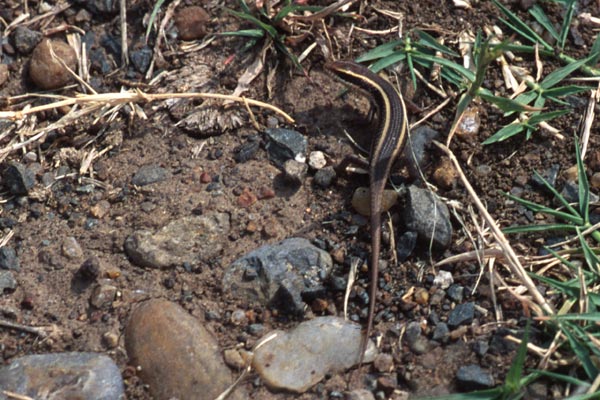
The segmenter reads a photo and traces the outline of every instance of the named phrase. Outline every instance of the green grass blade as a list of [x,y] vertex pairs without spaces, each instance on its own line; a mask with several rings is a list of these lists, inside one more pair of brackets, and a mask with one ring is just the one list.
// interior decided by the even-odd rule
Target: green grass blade
[[540,174],[536,171],[534,171],[534,174],[538,179],[542,181],[544,185],[561,203],[568,211],[572,216],[576,216],[580,218],[582,222],[578,225],[583,225],[583,220],[576,210],[572,207],[569,203],[550,183]]
[[566,3],[566,10],[565,14],[563,18],[563,23],[561,28],[560,37],[558,40],[558,44],[561,50],[565,48],[564,47],[566,42],[567,36],[569,32],[574,12],[575,4],[575,0],[567,0]]
[[503,141],[522,132],[525,128],[525,126],[519,122],[514,122],[505,126],[493,135],[481,143],[484,145],[488,145],[494,143]]
[[590,191],[589,184],[583,163],[579,146],[578,140],[576,138],[575,143],[576,158],[577,164],[578,182],[578,186],[579,208],[580,214],[583,218],[585,223],[589,223],[589,207]]
[[540,122],[547,121],[551,120],[571,112],[570,110],[565,110],[563,109],[545,113],[541,113],[533,115],[527,120],[527,123],[531,125],[536,125],[540,123]]
[[413,60],[410,53],[408,53],[407,56],[407,63],[409,70],[411,78],[411,80],[413,84],[413,87],[416,91],[417,87],[417,80],[416,75],[414,69]]
[[519,19],[517,15],[513,13],[509,10],[497,0],[493,0],[493,2],[501,11],[504,15],[508,17],[509,21],[501,20],[503,22],[512,29],[519,34],[533,43],[539,42],[545,49],[552,49],[552,47],[547,43],[530,27],[526,23]]
[[529,9],[529,13],[535,18],[537,22],[547,30],[556,41],[559,41],[560,39],[559,33],[555,29],[552,23],[541,7],[537,3]]
[[554,231],[575,231],[576,227],[572,225],[568,224],[541,224],[539,225],[528,225],[512,226],[502,229],[502,232],[506,234],[523,233],[543,232]]
[[158,13],[165,0],[158,0],[155,4],[153,8],[152,12],[150,16],[146,33],[146,40],[147,42],[149,36],[155,20]]
[[600,312],[592,312],[590,313],[579,313],[575,314],[575,313],[570,314],[556,315],[552,316],[552,320],[561,321],[584,321],[591,322],[600,323]]
[[577,228],[577,233],[581,243],[582,247],[583,254],[587,264],[591,271],[595,273],[598,276],[600,276],[600,271],[599,267],[600,261],[597,256],[589,246],[585,239],[581,234],[581,230]]
[[590,357],[588,350],[575,335],[576,332],[580,338],[585,338],[585,332],[578,326],[569,322],[563,322],[561,325],[561,331],[567,338],[572,349],[586,373],[589,379],[595,379],[598,375],[598,371]]
[[495,389],[490,389],[472,392],[468,393],[454,394],[431,397],[423,397],[417,399],[419,400],[495,400],[499,399],[503,392],[503,388],[493,388]]
[[360,63],[370,61],[376,60],[391,56],[397,52],[397,48],[403,45],[403,40],[395,40],[390,42],[380,45],[358,57],[355,61]]
[[495,105],[501,110],[506,113],[511,112],[515,112],[536,111],[533,107],[508,98],[493,95],[490,91],[484,88],[480,88],[477,92],[477,95],[483,99]]
[[597,64],[600,57],[600,35],[596,35],[596,39],[595,39],[589,54],[590,54],[589,59],[587,65],[594,66]]
[[578,69],[589,61],[591,57],[589,57],[574,62],[555,70],[549,74],[540,82],[540,86],[545,90],[551,88],[563,80],[573,72]]
[[297,13],[305,11],[316,12],[322,11],[323,7],[317,6],[310,6],[293,4],[289,4],[281,8],[281,9],[272,20],[274,23],[278,23],[286,17],[291,13]]
[[275,40],[279,39],[279,35],[276,29],[272,26],[261,21],[257,18],[250,14],[229,9],[226,9],[226,13],[227,12],[239,18],[250,22],[259,28],[265,31],[270,36]]
[[504,397],[510,396],[519,392],[521,388],[521,378],[523,374],[523,368],[527,353],[527,345],[529,341],[529,335],[531,323],[528,319],[522,339],[511,367],[506,376],[505,385],[504,383],[505,390]]
[[454,57],[459,57],[459,54],[458,54],[449,48],[437,42],[432,36],[425,32],[420,30],[415,30],[420,39],[419,44],[440,52],[449,56]]
[[391,55],[383,58],[371,65],[370,69],[376,73],[390,66],[406,59],[406,54],[401,52],[396,53]]
[[249,7],[244,0],[239,0],[240,6],[243,12],[247,14],[251,14],[252,13]]
[[551,88],[547,90],[544,90],[544,96],[548,98],[558,97],[562,97],[571,95],[579,93],[593,89],[594,88],[587,86],[583,86],[569,85],[567,86],[557,87]]
[[254,38],[258,39],[263,38],[264,38],[265,34],[264,30],[258,29],[249,29],[245,30],[233,31],[226,32],[222,32],[217,35],[222,36],[236,36]]
[[459,73],[472,82],[475,80],[475,74],[471,71],[465,68],[461,65],[454,62],[446,59],[425,54],[421,53],[413,53],[412,56],[416,59],[424,60],[439,64],[452,69]]

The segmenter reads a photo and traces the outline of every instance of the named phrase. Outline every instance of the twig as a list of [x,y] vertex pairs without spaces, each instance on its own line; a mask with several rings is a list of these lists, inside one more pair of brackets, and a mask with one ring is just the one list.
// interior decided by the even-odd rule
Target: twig
[[123,66],[128,66],[129,64],[128,50],[127,33],[126,0],[120,0],[119,5],[119,9],[120,13],[119,17],[120,21],[121,39],[121,62]]
[[10,391],[4,390],[1,392],[10,399],[21,400],[36,400],[28,396],[15,393]]
[[33,327],[20,324],[11,322],[0,318],[0,327],[8,328],[17,330],[33,334],[42,337],[40,338],[45,338],[49,335],[46,331],[47,327]]

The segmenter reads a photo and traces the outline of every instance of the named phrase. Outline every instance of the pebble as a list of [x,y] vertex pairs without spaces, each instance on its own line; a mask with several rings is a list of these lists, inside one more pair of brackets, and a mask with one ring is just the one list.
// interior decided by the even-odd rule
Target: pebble
[[432,339],[441,343],[445,343],[448,341],[449,337],[449,329],[446,323],[441,322],[436,325],[436,326],[433,332]]
[[478,355],[480,356],[484,356],[488,351],[490,346],[489,345],[486,341],[482,340],[477,340],[477,341],[473,343],[472,347],[474,352]]
[[246,367],[246,364],[245,360],[237,349],[226,349],[223,353],[224,361],[228,366],[237,370],[240,370]]
[[102,336],[102,344],[106,347],[104,348],[111,349],[115,348],[118,346],[119,338],[119,334],[115,332],[109,331],[105,332]]
[[420,170],[426,169],[427,157],[430,153],[427,149],[433,140],[437,139],[440,133],[426,126],[419,126],[410,133],[410,138],[403,150],[403,156],[405,160],[408,160],[407,165],[411,176],[416,178],[420,176]]
[[[360,214],[364,216],[370,216],[370,192],[369,188],[363,187],[359,187],[354,191],[351,202],[353,208]],[[381,212],[386,212],[397,202],[399,195],[395,190],[387,189],[383,191],[381,203]]]
[[194,40],[201,39],[207,35],[207,24],[209,23],[210,17],[208,13],[201,7],[197,6],[190,6],[188,7],[183,7],[176,12],[174,18],[174,22],[179,34],[179,38],[183,40]]
[[279,128],[267,128],[265,131],[267,142],[265,148],[266,148],[269,159],[274,162],[277,166],[282,167],[286,160],[292,159],[302,163],[306,162],[307,145],[307,141],[305,137],[297,131]]
[[[551,186],[555,187],[557,177],[560,170],[560,164],[553,164],[553,165],[541,173],[541,177]],[[541,188],[546,189],[546,186],[543,180],[537,175],[533,175],[531,179],[532,183]]]
[[451,272],[443,270],[439,270],[434,278],[433,284],[439,287],[444,290],[451,286],[452,285],[454,281]]
[[124,387],[120,371],[116,364],[108,356],[92,353],[73,353],[64,353],[29,355],[15,359],[7,366],[0,369],[0,387],[5,391],[22,394],[27,394],[27,398],[44,399],[94,399],[117,400],[124,397]]
[[284,161],[283,168],[286,180],[290,183],[297,185],[301,184],[305,178],[308,171],[308,167],[305,163],[301,162],[291,159]]
[[74,237],[71,236],[64,239],[61,247],[62,255],[72,260],[76,260],[83,257],[83,251],[81,247],[77,241]]
[[464,391],[470,391],[490,388],[494,386],[495,383],[491,373],[487,372],[477,365],[467,365],[459,368],[456,374],[456,378],[459,384]]
[[447,190],[451,189],[456,186],[458,176],[457,172],[449,158],[444,156],[440,158],[435,169],[433,173],[433,180],[437,186]]
[[347,393],[345,399],[348,400],[375,400],[375,398],[372,392],[366,389],[358,389],[354,390],[350,391],[352,392]]
[[254,158],[255,155],[258,151],[260,147],[260,142],[257,140],[250,140],[237,147],[234,150],[234,160],[238,163],[244,163]]
[[4,170],[3,175],[4,184],[6,185],[10,193],[17,196],[27,195],[30,189],[32,189],[35,183],[35,177],[34,173],[21,163],[15,162],[11,162],[8,167]]
[[463,301],[464,295],[464,287],[455,283],[448,288],[447,293],[448,297],[453,301],[457,303],[461,303]]
[[325,154],[321,151],[312,151],[309,155],[309,159],[308,163],[311,168],[317,170],[324,168],[327,163],[325,156]]
[[408,346],[411,351],[416,354],[422,354],[426,353],[429,349],[429,345],[428,341],[422,334],[422,330],[420,322],[413,321],[408,324],[405,333],[404,337],[404,341]]
[[324,168],[320,169],[315,173],[314,180],[315,184],[323,188],[327,188],[330,186],[337,176],[335,169],[331,166],[329,166]]
[[95,286],[90,297],[90,304],[98,309],[105,309],[111,307],[117,293],[117,288],[111,284],[102,283]]
[[290,313],[295,314],[304,313],[305,305],[302,299],[302,293],[315,291],[323,288],[323,281],[330,274],[332,267],[332,261],[329,254],[313,245],[307,240],[303,238],[289,238],[280,242],[263,246],[247,254],[233,262],[227,269],[223,278],[223,291],[247,302],[257,301],[264,305],[268,304]]
[[[272,339],[264,342],[255,349],[252,365],[268,387],[278,390],[286,390],[301,394],[322,380],[325,376],[346,370],[358,363],[362,335],[360,325],[346,321],[342,318],[327,316],[329,317],[318,317],[300,324],[290,332],[274,331],[267,335],[276,334]],[[369,340],[364,359],[365,363],[373,362],[376,351],[375,345]]]
[[[225,364],[216,340],[204,326],[177,304],[161,299],[153,299],[142,303],[133,311],[125,329],[125,346],[131,364],[140,370],[138,374],[144,383],[148,385],[151,395],[158,400],[164,400],[173,398],[190,399],[202,398],[213,399],[222,393],[233,381],[232,374]],[[238,400],[248,398],[238,386],[230,398]]]
[[592,188],[597,190],[600,189],[600,172],[597,172],[593,174],[590,179],[590,184]]
[[152,49],[147,46],[144,46],[135,50],[130,53],[130,58],[132,66],[140,73],[145,73],[148,69],[152,60],[153,53]]
[[20,271],[20,263],[15,251],[13,247],[8,246],[0,247],[0,269],[9,270]]
[[110,210],[111,205],[110,204],[107,200],[102,200],[95,204],[94,206],[90,207],[90,215],[95,218],[100,219],[107,215]]
[[145,186],[154,183],[160,182],[165,180],[170,177],[170,173],[166,169],[154,164],[141,166],[133,177],[131,181],[133,185],[140,186]]
[[373,366],[378,372],[383,373],[392,372],[394,365],[393,356],[389,354],[385,353],[379,353],[375,358],[373,362]]
[[457,127],[455,134],[458,136],[474,136],[478,134],[481,124],[481,120],[479,114],[479,109],[476,107],[468,107],[465,111],[463,116],[460,122]]
[[417,304],[422,305],[427,305],[429,300],[429,292],[424,288],[417,288],[415,291],[414,296],[414,300]]
[[16,289],[17,285],[17,282],[12,271],[0,270],[0,295],[2,295],[5,290],[12,290]]
[[238,196],[237,201],[237,205],[242,208],[247,208],[257,202],[257,196],[248,188],[244,188],[241,194]]
[[475,308],[473,302],[467,302],[469,303],[460,304],[455,307],[451,312],[448,318],[448,323],[449,327],[453,329],[461,325],[468,325],[473,321]]
[[45,39],[37,45],[33,51],[30,62],[29,71],[29,75],[32,81],[41,89],[46,90],[50,90],[62,87],[73,81],[73,77],[69,71],[63,67],[63,64],[52,56],[52,52],[68,66],[72,71],[77,72],[77,60],[75,52],[67,43],[60,41]]
[[403,217],[405,228],[408,230],[417,232],[419,241],[427,245],[432,244],[434,248],[441,250],[446,249],[451,243],[453,230],[450,220],[450,214],[446,205],[435,194],[428,190],[422,189],[415,186],[410,186],[404,190],[401,196],[404,202]]
[[[156,268],[166,268],[181,265],[185,262],[195,264],[200,261],[207,261],[220,254],[224,247],[225,240],[230,229],[230,218],[228,213],[215,213],[208,215],[191,215],[171,222],[167,225],[155,232],[143,230],[137,231],[125,240],[124,248],[127,255],[133,263],[141,267]],[[191,236],[190,232],[195,232]]]
[[101,272],[101,267],[99,259],[95,256],[91,256],[84,261],[80,267],[77,273],[82,279],[89,281],[94,281],[100,276]]
[[7,82],[10,75],[9,68],[7,64],[0,63],[0,87],[1,87]]
[[396,251],[396,255],[399,262],[405,262],[408,258],[413,252],[416,247],[417,243],[417,233],[412,231],[408,231],[400,235],[397,240]]
[[18,52],[24,55],[31,53],[35,47],[39,44],[43,37],[43,36],[40,32],[34,31],[24,26],[18,26],[15,30],[13,35],[14,41],[15,46]]

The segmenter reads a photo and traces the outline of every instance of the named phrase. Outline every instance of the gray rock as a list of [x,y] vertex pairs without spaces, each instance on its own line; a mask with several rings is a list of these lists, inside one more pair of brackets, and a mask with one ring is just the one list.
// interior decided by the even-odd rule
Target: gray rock
[[83,251],[81,247],[75,238],[71,236],[66,238],[65,239],[62,244],[61,250],[63,255],[68,258],[73,260],[80,259],[83,255]]
[[18,196],[27,195],[28,191],[35,185],[35,178],[34,173],[21,163],[15,162],[11,162],[4,172],[3,177],[5,184],[11,194]]
[[307,141],[305,137],[297,131],[279,128],[267,128],[265,132],[267,140],[266,148],[269,159],[274,162],[277,166],[282,167],[286,160],[292,159],[304,163],[306,159],[307,149]]
[[81,399],[110,400],[118,400],[124,397],[124,388],[120,370],[108,356],[92,353],[64,353],[33,355],[25,356],[17,359],[7,366],[0,369],[0,388],[32,398],[48,400]]
[[[579,197],[578,186],[577,182],[567,181],[564,186],[560,194],[570,203],[574,203],[579,201]],[[589,198],[590,203],[596,203],[600,200],[599,196],[595,194],[590,192],[590,200]],[[555,203],[559,206],[562,206],[562,203],[555,199]]]
[[319,170],[315,173],[314,180],[315,184],[323,188],[328,188],[336,177],[337,175],[335,170],[332,166],[328,166]]
[[165,268],[186,263],[194,264],[200,261],[207,261],[219,255],[223,249],[224,239],[229,231],[230,227],[229,215],[224,213],[216,213],[211,215],[195,216],[188,216],[171,222],[156,232],[144,231],[138,231],[127,238],[124,245],[125,251],[132,262],[140,267]]
[[[233,383],[234,377],[224,363],[217,341],[201,323],[176,304],[165,300],[157,299],[144,302],[133,311],[125,330],[125,346],[130,360],[130,364],[140,368],[139,376],[149,387],[151,395],[158,400],[165,400],[174,398],[183,399],[214,399]],[[242,389],[238,387],[230,398],[237,399],[246,399]]]
[[106,283],[102,283],[97,285],[92,292],[90,299],[90,304],[98,309],[102,309],[111,307],[113,302],[115,299],[117,291],[116,287],[110,284]]
[[[255,348],[252,365],[264,381],[266,385],[274,389],[281,389],[299,393],[303,393],[323,379],[326,374],[331,374],[343,371],[357,364],[359,358],[362,335],[360,325],[345,320],[337,317],[320,317],[302,323],[288,333],[281,331],[275,331],[268,334],[276,336]],[[369,341],[363,362],[372,362],[376,354],[375,344]]]
[[448,341],[449,337],[449,329],[446,323],[441,322],[436,325],[432,337],[432,339],[441,343],[445,343]]
[[6,289],[11,290],[15,290],[17,286],[17,282],[12,271],[10,271],[0,270],[0,296]]
[[477,365],[467,365],[459,368],[456,375],[456,379],[463,390],[468,391],[491,388],[495,385],[492,375]]
[[366,389],[356,389],[346,394],[345,400],[375,400],[375,398],[372,392]]
[[170,172],[163,168],[157,165],[151,164],[149,165],[144,165],[136,172],[131,181],[133,185],[139,186],[143,186],[162,181],[167,180],[170,176]]
[[489,348],[489,344],[486,341],[480,340],[475,341],[472,346],[474,352],[479,356],[483,356],[488,352]]
[[444,250],[450,245],[453,231],[447,206],[433,193],[429,190],[421,189],[415,186],[411,186],[402,191],[401,196],[404,202],[403,218],[406,229],[417,232],[419,240],[426,245],[433,244],[433,247],[439,250]]
[[142,47],[142,48],[135,50],[130,53],[130,58],[133,66],[138,72],[143,73],[147,71],[153,56],[153,51],[147,46]]
[[453,301],[457,303],[461,303],[463,301],[464,295],[464,287],[460,285],[456,284],[452,284],[446,291],[449,298]]
[[223,279],[223,290],[247,301],[257,301],[265,305],[270,304],[287,312],[302,313],[304,308],[301,296],[306,293],[311,293],[321,287],[323,279],[328,276],[332,268],[332,261],[329,254],[311,244],[308,240],[301,238],[290,238],[277,243],[261,247],[236,260],[228,267]]
[[300,185],[304,180],[308,171],[308,167],[305,163],[301,162],[291,159],[285,161],[283,168],[284,169],[285,179],[289,182],[296,185]]
[[[554,186],[560,170],[560,164],[553,164],[553,165],[541,173],[542,178],[548,183],[552,186]],[[532,183],[538,187],[545,189],[547,189],[542,179],[537,175],[533,175],[531,179]]]
[[422,333],[421,326],[419,322],[410,322],[407,327],[405,333],[404,337],[404,341],[408,346],[413,353],[418,354],[423,354],[428,351],[429,347],[430,347],[428,341]]
[[19,260],[13,247],[5,246],[0,248],[0,269],[20,271],[20,265]]
[[475,308],[473,302],[467,302],[469,303],[460,304],[455,307],[451,312],[448,319],[448,323],[449,327],[453,329],[461,325],[465,324],[469,324],[473,321]]
[[426,150],[430,143],[439,136],[438,132],[426,126],[421,126],[410,132],[410,136],[406,146],[405,147],[403,153],[403,158],[408,161],[407,166],[412,177],[416,178],[420,177],[419,168],[425,169],[424,161],[428,153]]
[[396,253],[399,262],[403,262],[411,255],[415,248],[417,243],[417,233],[412,231],[408,231],[401,234],[397,240]]
[[42,40],[43,36],[40,32],[34,31],[26,27],[22,26],[18,26],[14,32],[14,41],[16,49],[22,54],[25,55],[31,53],[37,44]]

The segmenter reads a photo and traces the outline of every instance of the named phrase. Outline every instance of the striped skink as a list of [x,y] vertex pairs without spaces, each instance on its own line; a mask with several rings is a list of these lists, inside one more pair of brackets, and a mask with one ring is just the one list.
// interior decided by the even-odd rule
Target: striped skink
[[[349,61],[334,61],[325,64],[325,68],[332,73],[343,82],[359,90],[369,96],[377,110],[379,118],[377,131],[371,142],[370,159],[368,163],[370,194],[370,214],[371,248],[369,303],[368,319],[366,334],[363,338],[360,349],[359,368],[362,363],[369,337],[372,331],[378,282],[378,268],[381,239],[381,202],[383,193],[392,165],[405,146],[408,135],[408,123],[406,115],[406,108],[402,97],[391,83],[359,64]],[[352,158],[354,163],[357,158]]]

